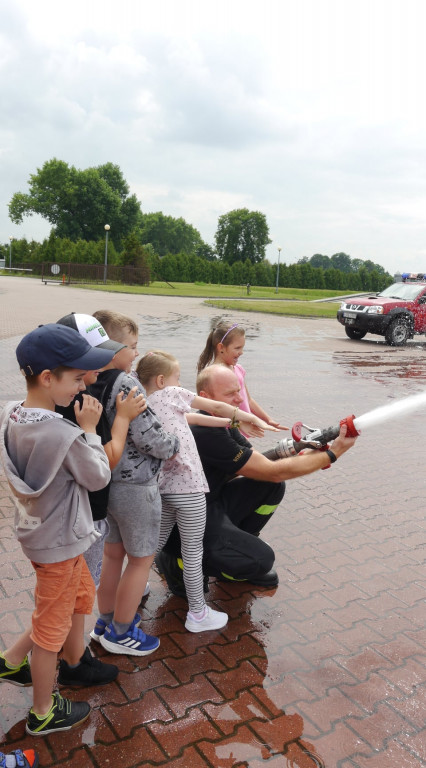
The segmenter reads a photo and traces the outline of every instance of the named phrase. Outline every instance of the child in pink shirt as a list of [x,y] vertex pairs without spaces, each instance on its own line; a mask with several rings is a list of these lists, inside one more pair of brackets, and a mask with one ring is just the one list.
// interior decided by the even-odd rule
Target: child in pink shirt
[[232,324],[220,321],[212,330],[207,338],[206,345],[198,360],[197,369],[198,373],[210,364],[221,364],[232,369],[240,383],[240,394],[243,399],[241,406],[242,410],[254,414],[271,426],[281,429],[288,429],[272,418],[250,395],[245,383],[246,371],[239,362],[239,358],[243,354],[245,343],[245,331],[238,323]]

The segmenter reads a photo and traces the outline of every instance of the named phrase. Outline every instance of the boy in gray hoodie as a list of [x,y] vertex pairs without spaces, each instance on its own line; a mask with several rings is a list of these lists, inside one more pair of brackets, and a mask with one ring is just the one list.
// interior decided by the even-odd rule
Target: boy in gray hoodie
[[[87,491],[101,490],[110,480],[109,463],[95,429],[103,408],[95,398],[86,395],[82,406],[77,405],[75,412],[79,427],[55,413],[55,405],[67,406],[85,386],[83,380],[86,371],[103,368],[113,358],[114,350],[93,348],[75,331],[62,325],[50,324],[37,328],[22,339],[16,350],[18,362],[27,384],[27,395],[24,401],[8,403],[0,416],[0,452],[7,479],[16,504],[15,529],[24,554],[30,559],[36,575],[35,606],[31,627],[10,647],[0,654],[0,681],[22,686],[33,685],[33,706],[27,718],[26,729],[29,734],[42,735],[74,727],[87,718],[91,707],[85,702],[71,702],[53,691],[58,651],[64,648],[59,670],[59,682],[63,672],[69,685],[99,685],[112,681],[118,674],[117,666],[104,664],[92,657],[84,642],[84,615],[91,615],[95,594],[95,587],[82,554],[96,539]],[[27,656],[31,650],[31,669]]]

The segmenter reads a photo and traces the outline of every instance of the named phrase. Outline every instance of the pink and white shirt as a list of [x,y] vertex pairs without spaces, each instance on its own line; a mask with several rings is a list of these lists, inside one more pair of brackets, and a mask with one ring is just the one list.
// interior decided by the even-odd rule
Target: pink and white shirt
[[247,392],[244,381],[246,373],[245,369],[238,363],[233,366],[234,372],[236,375],[240,385],[240,394],[243,400],[240,406],[239,405],[240,409],[248,413],[252,413],[249,404]]
[[201,463],[195,441],[188,423],[185,414],[191,412],[191,404],[197,395],[181,387],[172,386],[153,392],[147,399],[148,403],[155,412],[164,429],[178,437],[180,442],[179,452],[172,458],[165,461],[161,468],[159,478],[159,487],[160,493],[182,494],[208,492],[209,488]]

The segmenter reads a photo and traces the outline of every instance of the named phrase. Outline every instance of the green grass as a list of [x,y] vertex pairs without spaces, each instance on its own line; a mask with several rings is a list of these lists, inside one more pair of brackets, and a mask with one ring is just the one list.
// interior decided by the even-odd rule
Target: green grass
[[246,286],[238,286],[185,283],[175,283],[173,287],[163,282],[154,282],[149,286],[126,286],[119,284],[95,285],[84,285],[80,286],[100,291],[160,295],[198,297],[207,299],[206,304],[223,309],[235,311],[248,311],[297,316],[335,318],[340,302],[332,303],[310,303],[317,299],[328,298],[341,294],[341,291],[332,291],[315,289],[279,288],[278,295],[273,287],[252,287],[250,296],[247,296]]
[[259,301],[253,302],[248,299],[239,301],[225,300],[206,300],[206,304],[222,309],[236,311],[257,312],[284,315],[293,316],[314,317],[335,318],[341,302],[320,303],[311,303],[308,301],[281,301],[271,302]]
[[[320,303],[310,303],[317,299],[328,298],[340,295],[341,291],[322,290],[316,289],[280,288],[276,294],[275,287],[252,286],[250,296],[247,296],[246,285],[238,286],[196,283],[175,283],[171,285],[164,282],[156,281],[147,286],[135,286],[112,283],[103,284],[79,283],[72,283],[68,288],[76,287],[95,291],[147,295],[158,295],[205,298],[207,304],[223,309],[235,311],[251,311],[295,316],[335,318],[340,302]],[[22,272],[19,276],[35,279],[42,279]],[[0,274],[9,274],[6,269],[3,273],[0,269]]]
[[322,290],[316,289],[280,288],[277,295],[275,288],[252,286],[250,297],[247,297],[246,286],[240,286],[194,283],[174,283],[172,287],[166,283],[158,281],[152,283],[148,286],[135,286],[109,283],[105,284],[71,284],[83,288],[101,291],[140,294],[198,297],[202,298],[213,298],[224,299],[231,298],[238,299],[243,298],[251,301],[255,299],[309,301],[341,295],[341,291]]

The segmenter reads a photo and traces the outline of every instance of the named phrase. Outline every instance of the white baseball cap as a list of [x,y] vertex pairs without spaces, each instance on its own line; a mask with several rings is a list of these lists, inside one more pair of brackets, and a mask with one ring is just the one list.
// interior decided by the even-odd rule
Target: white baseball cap
[[57,324],[65,325],[77,331],[91,346],[115,351],[115,354],[127,345],[110,339],[105,330],[98,320],[94,317],[89,315],[77,313],[71,313],[58,320]]

